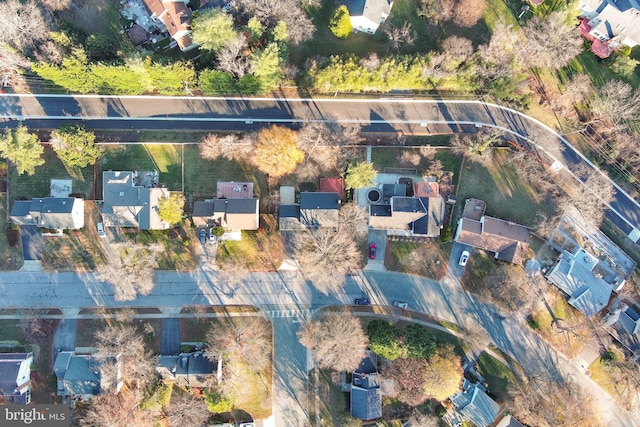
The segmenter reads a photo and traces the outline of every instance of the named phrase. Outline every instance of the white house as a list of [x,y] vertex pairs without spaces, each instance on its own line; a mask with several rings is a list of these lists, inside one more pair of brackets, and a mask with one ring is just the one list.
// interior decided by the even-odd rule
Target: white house
[[624,45],[632,48],[640,43],[640,6],[636,0],[581,0],[579,7],[581,21],[580,30],[581,34],[588,39],[602,43],[613,49],[618,48]]
[[351,24],[354,30],[371,34],[375,33],[380,25],[385,22],[389,15],[393,4],[393,0],[346,0],[345,4],[349,12]]

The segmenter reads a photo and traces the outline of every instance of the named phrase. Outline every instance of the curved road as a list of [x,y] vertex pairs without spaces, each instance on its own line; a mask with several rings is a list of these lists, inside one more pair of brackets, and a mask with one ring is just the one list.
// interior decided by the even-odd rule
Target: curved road
[[[344,123],[359,123],[365,132],[393,132],[416,133],[472,131],[480,126],[494,127],[509,133],[535,146],[554,168],[566,167],[569,171],[582,162],[596,168],[564,138],[547,126],[535,119],[512,109],[478,101],[444,101],[397,99],[356,99],[237,98],[169,97],[137,96],[127,97],[82,95],[25,95],[5,94],[0,96],[0,124],[3,120],[7,126],[15,126],[18,120],[33,128],[49,128],[73,121],[82,121],[85,126],[96,129],[191,129],[218,130],[249,130],[265,124],[280,123],[295,126],[307,121],[335,120]],[[608,215],[625,234],[640,229],[640,204],[616,185],[614,199],[610,205],[611,211]]]
[[631,414],[617,407],[614,400],[584,375],[583,369],[553,350],[521,321],[514,319],[502,320],[494,306],[478,302],[474,297],[461,289],[455,277],[460,272],[450,271],[442,282],[397,273],[366,271],[348,278],[342,293],[327,296],[321,293],[295,271],[285,271],[274,273],[255,273],[248,277],[240,287],[232,288],[220,282],[215,272],[199,270],[192,273],[158,272],[156,276],[156,285],[150,294],[125,303],[115,301],[111,286],[97,280],[93,274],[26,272],[0,273],[0,306],[4,308],[19,308],[58,307],[71,313],[77,313],[77,308],[97,306],[112,307],[120,306],[172,308],[193,304],[227,305],[246,304],[259,306],[274,320],[275,340],[274,410],[270,425],[291,427],[308,426],[306,382],[308,365],[306,352],[297,341],[295,334],[300,322],[314,310],[329,304],[350,304],[355,297],[367,294],[375,305],[390,305],[393,300],[411,301],[411,308],[460,325],[478,323],[486,329],[496,346],[517,360],[529,375],[571,379],[590,391],[608,426],[636,427],[638,422]]

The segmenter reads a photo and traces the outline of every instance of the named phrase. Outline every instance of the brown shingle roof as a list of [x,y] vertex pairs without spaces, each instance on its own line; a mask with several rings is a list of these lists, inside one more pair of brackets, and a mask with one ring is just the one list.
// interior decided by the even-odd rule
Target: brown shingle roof
[[456,241],[462,243],[495,253],[497,258],[506,261],[521,265],[530,241],[530,230],[524,226],[492,217],[483,216],[479,222],[468,218],[461,218],[459,223]]

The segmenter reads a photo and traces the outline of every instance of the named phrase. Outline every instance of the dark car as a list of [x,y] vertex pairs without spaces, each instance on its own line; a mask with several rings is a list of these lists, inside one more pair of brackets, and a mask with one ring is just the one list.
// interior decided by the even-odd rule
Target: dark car
[[201,228],[200,230],[199,228],[198,235],[199,239],[202,244],[206,244],[207,238],[207,230],[203,228]]
[[365,297],[363,298],[357,298],[354,300],[354,304],[357,305],[370,305],[371,303],[369,299],[370,298]]
[[369,257],[370,259],[374,259],[376,258],[377,246],[375,243],[371,243],[369,246]]

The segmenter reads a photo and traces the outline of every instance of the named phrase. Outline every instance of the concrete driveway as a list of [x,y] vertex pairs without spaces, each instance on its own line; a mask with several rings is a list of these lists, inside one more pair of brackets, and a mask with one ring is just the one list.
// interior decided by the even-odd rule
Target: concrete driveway
[[54,334],[53,347],[54,345],[54,351],[74,351],[76,346],[77,319],[62,319]]
[[455,242],[452,248],[449,260],[449,264],[448,268],[450,276],[459,282],[461,279],[465,269],[466,268],[459,265],[460,258],[463,251],[467,251],[472,254],[474,248],[468,245],[463,244]]
[[385,230],[369,229],[368,236],[368,240],[367,251],[370,244],[376,244],[376,259],[368,259],[367,267],[366,268],[370,270],[385,271],[386,269],[384,265],[385,254],[386,252],[387,234]]
[[39,227],[33,225],[22,225],[20,232],[22,245],[23,249],[24,259],[25,261],[36,260],[40,260],[40,242],[42,238],[40,232]]
[[162,326],[160,346],[160,355],[166,355],[179,354],[181,347],[180,326],[178,318],[164,318],[162,322]]

